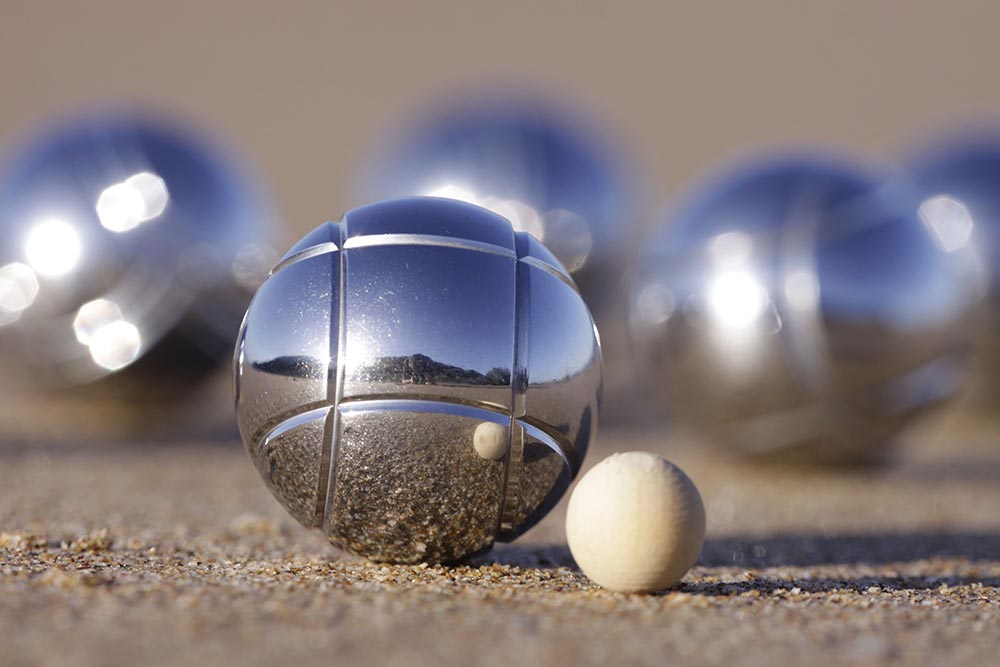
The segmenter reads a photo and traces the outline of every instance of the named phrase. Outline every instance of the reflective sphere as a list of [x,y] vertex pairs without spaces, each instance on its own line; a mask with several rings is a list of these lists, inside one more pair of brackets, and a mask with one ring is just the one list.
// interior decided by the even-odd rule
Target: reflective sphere
[[747,453],[816,462],[854,462],[870,458],[919,411],[954,393],[963,375],[961,321],[971,302],[946,244],[918,218],[908,194],[876,186],[867,174],[818,158],[786,158],[755,164],[714,181],[680,208],[672,224],[646,248],[632,288],[630,322],[643,359],[664,382],[670,406],[681,420],[729,447]]
[[372,559],[392,562],[453,561],[490,548],[495,539],[510,541],[538,521],[558,500],[577,471],[595,431],[601,380],[600,348],[591,317],[567,272],[541,244],[527,234],[514,232],[508,221],[480,207],[448,199],[408,198],[358,208],[308,234],[280,260],[251,302],[237,343],[235,364],[237,416],[244,444],[267,485],[287,510],[306,527],[320,527],[335,546]]
[[1000,392],[1000,345],[995,334],[1000,328],[1000,135],[972,137],[947,143],[928,149],[908,164],[904,178],[919,194],[918,213],[946,246],[963,261],[970,286],[979,288],[983,298],[976,329],[974,376],[972,381],[977,398],[993,403]]
[[[511,220],[515,230],[533,234],[579,279],[611,268],[633,228],[634,204],[619,162],[594,129],[576,121],[573,115],[527,101],[509,98],[476,100],[451,106],[415,124],[376,159],[362,189],[367,201],[411,195],[428,195],[453,198],[483,206]],[[589,299],[592,291],[588,284],[584,293]]]
[[0,346],[7,367],[21,367],[25,376],[57,386],[76,386],[147,365],[130,386],[160,393],[173,377],[185,383],[226,359],[250,294],[266,273],[272,214],[246,175],[208,141],[192,133],[126,112],[90,116],[48,127],[27,140],[11,157],[0,182]]

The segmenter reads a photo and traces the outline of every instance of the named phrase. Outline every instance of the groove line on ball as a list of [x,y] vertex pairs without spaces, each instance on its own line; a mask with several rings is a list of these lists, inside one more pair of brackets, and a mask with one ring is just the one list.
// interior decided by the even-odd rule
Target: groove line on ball
[[329,401],[323,400],[321,401],[314,401],[285,410],[262,422],[253,433],[250,439],[254,446],[259,448],[264,440],[276,427],[285,422],[296,417],[302,413],[330,407]]
[[[329,365],[327,370],[328,386],[328,396],[334,408],[328,417],[323,440],[323,455],[321,461],[320,485],[317,495],[316,514],[321,526],[333,499],[335,489],[337,466],[335,445],[340,427],[340,417],[339,404],[342,399],[345,381],[346,365],[343,361],[346,347],[346,331],[347,258],[345,251],[338,254],[338,269],[333,280],[337,281],[338,297],[338,314],[336,326],[331,321],[330,346],[334,346],[333,337],[335,335],[337,347],[335,377],[331,378]],[[347,216],[345,215],[337,226],[340,237],[340,246],[344,247],[347,234]],[[323,471],[328,471],[324,478]],[[329,363],[334,363],[332,358]]]
[[316,420],[322,416],[326,416],[331,409],[331,405],[324,405],[324,406],[304,411],[294,415],[282,421],[269,431],[259,442],[259,447],[265,447],[276,439],[297,428],[310,423]]
[[438,235],[421,234],[386,233],[354,237],[346,240],[343,244],[344,250],[367,247],[408,245],[419,246],[429,246],[483,252],[513,258],[518,257],[513,250],[490,243]]
[[529,256],[523,256],[518,258],[519,261],[528,265],[539,269],[555,277],[564,283],[576,292],[579,293],[578,287],[571,277],[556,267],[538,258]]
[[573,476],[577,473],[579,466],[579,458],[574,447],[563,437],[558,437],[548,430],[541,427],[527,417],[517,420],[526,433],[555,452],[566,464]]
[[511,382],[512,395],[508,453],[505,463],[503,488],[498,519],[497,536],[513,531],[516,524],[521,482],[523,473],[524,432],[518,420],[526,414],[526,401],[528,381],[527,359],[530,304],[530,266],[521,262],[528,250],[528,238],[522,234],[515,234],[515,248],[518,261],[515,265],[514,314],[514,339],[512,359]]
[[339,246],[335,243],[331,241],[316,245],[294,254],[284,259],[274,266],[269,274],[269,277],[291,265],[310,258],[339,251]]

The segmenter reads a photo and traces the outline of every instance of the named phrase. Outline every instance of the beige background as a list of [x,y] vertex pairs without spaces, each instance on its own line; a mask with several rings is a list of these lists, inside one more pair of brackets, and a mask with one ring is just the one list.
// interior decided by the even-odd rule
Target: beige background
[[890,157],[926,133],[954,123],[1000,117],[1000,89],[996,82],[1000,4],[985,2],[846,2],[612,3],[582,2],[400,3],[105,2],[48,4],[0,0],[0,148],[6,149],[19,133],[47,116],[116,98],[165,107],[220,131],[240,145],[272,185],[294,235],[352,206],[349,178],[382,129],[403,118],[410,109],[466,84],[521,83],[547,87],[594,111],[633,154],[659,205],[703,170],[749,150],[783,146],[826,146],[877,158]]

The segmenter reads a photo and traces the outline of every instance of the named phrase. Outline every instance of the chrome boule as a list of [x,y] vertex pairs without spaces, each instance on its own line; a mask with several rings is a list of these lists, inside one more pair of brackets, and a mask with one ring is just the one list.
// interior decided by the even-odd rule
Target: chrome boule
[[238,339],[235,360],[237,417],[244,443],[262,478],[279,501],[303,526],[321,528],[334,545],[374,560],[396,562],[450,562],[488,549],[496,539],[510,541],[539,520],[558,500],[577,471],[595,432],[601,380],[600,346],[592,320],[567,271],[539,242],[488,210],[447,198],[406,198],[360,207],[315,229],[286,253],[254,296]]
[[635,227],[636,194],[624,164],[598,127],[556,104],[514,93],[466,98],[418,118],[378,151],[359,188],[368,200],[417,195],[447,197],[483,206],[509,219],[516,230],[533,234],[559,259],[578,281],[585,279],[584,296],[590,299],[600,290],[618,286],[611,278]]
[[917,214],[910,192],[878,185],[871,175],[820,157],[784,157],[756,162],[716,179],[679,206],[670,223],[645,247],[632,284],[630,321],[643,367],[651,368],[667,397],[667,405],[680,421],[729,448],[754,455],[818,462],[856,462],[876,457],[884,445],[922,410],[954,394],[964,377],[965,321],[973,300],[951,251]]
[[975,408],[992,410],[1000,393],[1000,346],[995,338],[1000,326],[1000,133],[982,133],[938,141],[936,145],[927,147],[906,162],[900,175],[905,184],[917,193],[917,214],[927,223],[941,243],[962,261],[969,285],[978,289],[981,300],[977,319],[968,324],[974,331],[970,397]]
[[226,150],[198,132],[170,121],[122,110],[85,115],[43,127],[9,155],[0,182],[0,342],[4,360],[5,410],[49,412],[43,420],[4,418],[5,423],[34,423],[43,427],[66,416],[74,436],[90,430],[88,419],[112,429],[131,419],[150,429],[149,412],[192,395],[192,384],[219,369],[227,359],[249,297],[273,260],[273,213],[261,190]]

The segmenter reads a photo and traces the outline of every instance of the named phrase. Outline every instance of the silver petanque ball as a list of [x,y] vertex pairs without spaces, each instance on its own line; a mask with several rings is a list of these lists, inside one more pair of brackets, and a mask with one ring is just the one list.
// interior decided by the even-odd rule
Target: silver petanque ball
[[1000,327],[1000,133],[982,133],[942,141],[927,147],[907,162],[901,176],[918,194],[917,213],[964,264],[969,276],[968,282],[981,288],[982,304],[976,324],[973,351],[972,396],[978,407],[992,409],[1000,392],[1000,348],[996,334]]
[[268,246],[273,234],[273,213],[255,183],[227,152],[207,138],[180,125],[127,111],[90,114],[48,125],[28,138],[9,156],[0,183],[0,342],[9,392],[15,398],[27,390],[46,392],[45,405],[82,405],[105,391],[115,399],[104,403],[96,420],[115,422],[119,413],[133,413],[137,402],[161,405],[191,394],[192,383],[221,368],[229,358],[242,313],[275,256]]
[[315,229],[284,255],[256,294],[246,314],[235,355],[237,417],[244,444],[263,479],[280,503],[304,526],[321,528],[335,546],[373,560],[395,562],[451,562],[489,549],[495,540],[510,541],[541,519],[559,499],[578,470],[595,431],[602,374],[599,340],[588,310],[565,269],[539,242],[488,210],[447,198],[406,198],[361,207]]
[[608,286],[607,271],[613,271],[634,227],[635,195],[623,164],[599,128],[556,105],[515,94],[476,97],[448,105],[415,121],[377,153],[360,189],[368,201],[414,195],[448,197],[483,206],[509,219],[516,230],[531,233],[545,245],[575,277],[587,299]]
[[972,298],[948,246],[917,216],[910,193],[876,185],[871,175],[826,159],[806,156],[759,161],[712,181],[679,208],[671,223],[645,249],[632,283],[630,323],[641,359],[654,372],[677,419],[730,449],[753,455],[816,463],[855,463],[878,457],[882,447],[918,412],[952,395],[963,379],[964,323]]

